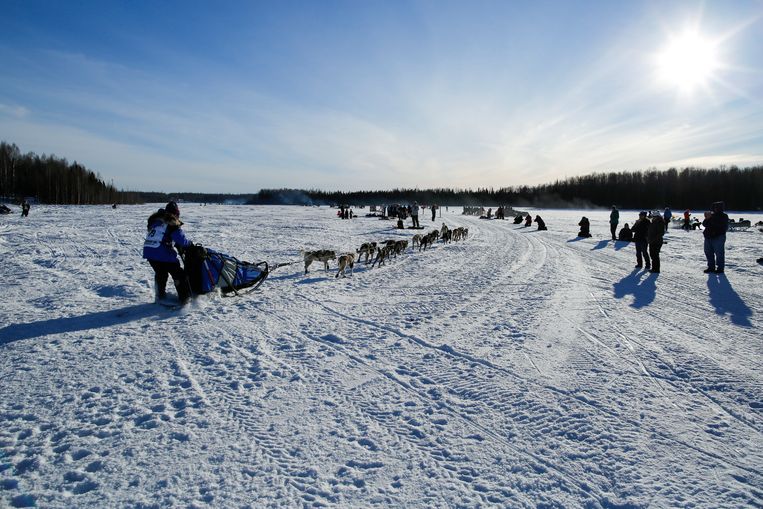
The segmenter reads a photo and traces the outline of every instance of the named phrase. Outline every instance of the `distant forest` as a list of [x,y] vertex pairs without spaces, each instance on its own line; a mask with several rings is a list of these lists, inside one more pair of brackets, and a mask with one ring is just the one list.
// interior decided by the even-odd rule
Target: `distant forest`
[[76,162],[70,163],[66,160],[52,155],[39,156],[33,153],[22,154],[18,146],[0,141],[0,197],[19,201],[23,198],[35,198],[39,203],[56,204],[77,204],[140,203],[143,199],[139,193],[118,191],[112,184],[107,184],[100,176]]
[[165,202],[171,199],[194,202],[245,204],[322,205],[363,205],[403,203],[435,204],[445,206],[478,205],[487,206],[509,205],[517,207],[528,206],[555,208],[619,207],[629,209],[663,208],[705,210],[715,201],[723,200],[730,210],[763,210],[763,166],[704,169],[694,168],[602,173],[573,177],[538,186],[466,189],[443,188],[435,189],[396,189],[384,191],[334,191],[285,189],[263,189],[256,193],[244,194],[122,191],[107,183],[97,174],[77,163],[49,155],[23,154],[15,144],[0,142],[0,198],[19,200],[24,197],[32,197],[41,203],[58,204],[88,204]]
[[459,189],[398,189],[387,191],[328,192],[315,190],[275,189],[263,189],[248,202],[254,204],[339,204],[358,205],[400,203],[436,204],[453,206],[470,205],[496,206],[500,205],[566,208],[608,207],[612,205],[628,209],[650,209],[671,207],[677,210],[687,208],[698,210],[708,209],[713,201],[725,201],[728,209],[745,210],[760,210],[763,206],[763,166],[740,169],[736,167],[705,170],[694,168],[594,174],[569,178],[544,185],[467,190]]

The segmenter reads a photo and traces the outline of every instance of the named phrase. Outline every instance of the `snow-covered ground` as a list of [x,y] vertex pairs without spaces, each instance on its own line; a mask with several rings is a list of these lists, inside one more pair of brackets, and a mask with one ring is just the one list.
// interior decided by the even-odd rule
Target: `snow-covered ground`
[[[452,206],[434,225],[469,226],[469,240],[405,255],[380,268],[357,266],[353,276],[338,280],[314,263],[306,277],[299,263],[276,270],[257,292],[241,297],[202,296],[184,310],[176,311],[152,304],[152,270],[140,257],[146,218],[157,205],[118,207],[33,207],[29,218],[0,216],[0,281],[0,507],[206,507],[331,506],[354,507],[759,507],[763,505],[763,268],[754,261],[763,254],[763,235],[757,228],[728,234],[726,275],[705,275],[701,233],[670,229],[663,251],[661,275],[636,270],[633,245],[608,241],[608,211],[540,211],[550,231],[462,216]],[[330,208],[180,205],[189,238],[246,260],[298,261],[300,248],[356,249],[363,241],[410,237],[416,232],[391,230],[392,223],[364,217],[342,222]],[[591,218],[592,239],[574,237],[582,214]],[[620,221],[632,223],[637,213],[623,210]],[[763,214],[731,213],[759,221]],[[425,213],[421,224],[433,225]]]

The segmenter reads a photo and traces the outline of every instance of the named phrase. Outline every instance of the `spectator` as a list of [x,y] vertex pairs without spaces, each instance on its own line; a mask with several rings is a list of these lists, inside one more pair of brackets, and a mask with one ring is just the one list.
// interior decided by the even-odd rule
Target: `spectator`
[[723,273],[725,266],[725,249],[726,233],[728,229],[729,219],[724,210],[724,203],[720,201],[712,204],[712,212],[705,212],[705,219],[702,224],[705,228],[703,231],[704,239],[704,250],[707,261],[707,268],[703,271],[706,273]]
[[590,234],[590,223],[587,217],[583,216],[581,220],[578,224],[580,226],[580,230],[577,237],[582,237],[589,238],[593,235]]
[[617,240],[616,233],[617,226],[619,222],[619,211],[615,205],[613,205],[612,210],[610,214],[610,227],[612,240]]
[[672,217],[672,213],[670,208],[666,207],[663,214],[664,226],[664,231],[667,232],[668,226]]
[[647,270],[651,269],[651,261],[647,249],[647,231],[650,225],[647,214],[644,210],[639,213],[639,218],[634,224],[632,228],[633,240],[635,244],[637,261],[635,268],[641,268],[645,266]]
[[629,242],[633,240],[633,234],[630,228],[629,227],[628,223],[625,223],[623,228],[620,231],[618,235],[618,240],[625,241]]
[[666,223],[661,215],[655,215],[648,227],[647,232],[647,238],[649,254],[651,261],[651,273],[660,273],[660,251],[663,244],[663,237],[665,233],[664,223]]

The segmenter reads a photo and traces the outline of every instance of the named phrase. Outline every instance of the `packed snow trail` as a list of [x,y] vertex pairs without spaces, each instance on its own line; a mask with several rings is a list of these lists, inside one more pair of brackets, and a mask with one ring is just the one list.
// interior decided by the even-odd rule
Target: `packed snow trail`
[[[338,279],[314,265],[304,276],[298,253],[300,248],[356,249],[364,241],[411,238],[415,231],[391,229],[393,223],[365,217],[339,221],[333,209],[305,207],[234,207],[185,205],[182,212],[188,238],[245,260],[298,263],[277,269],[259,290],[242,298],[201,297],[179,312],[151,304],[152,271],[140,257],[145,219],[157,206],[91,207],[37,207],[26,221],[13,217],[0,227],[0,251],[9,261],[0,270],[6,289],[0,323],[0,505],[54,507],[478,506],[515,507],[745,507],[763,504],[763,377],[760,309],[763,274],[755,261],[763,249],[763,234],[756,231],[728,233],[726,276],[704,275],[701,233],[669,230],[660,276],[633,270],[633,245],[608,240],[608,211],[587,212],[594,238],[576,239],[579,211],[541,211],[549,232],[447,212],[433,223],[421,215],[424,233],[445,224],[469,227],[469,239],[423,251],[411,250],[377,269],[358,263],[352,276]],[[620,218],[627,223],[636,212],[623,211]]]

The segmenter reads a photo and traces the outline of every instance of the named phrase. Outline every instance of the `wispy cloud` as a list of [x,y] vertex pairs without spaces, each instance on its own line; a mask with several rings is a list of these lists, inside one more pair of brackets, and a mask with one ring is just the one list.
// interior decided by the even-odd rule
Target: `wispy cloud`
[[[655,85],[651,60],[659,48],[660,20],[632,19],[632,24],[590,40],[564,39],[554,43],[536,34],[512,31],[505,41],[496,35],[506,33],[498,22],[495,35],[453,33],[470,23],[441,25],[443,14],[428,17],[416,39],[398,29],[398,41],[383,40],[384,27],[376,29],[361,54],[334,45],[312,53],[309,43],[291,44],[303,53],[283,55],[298,61],[234,68],[212,55],[196,55],[173,48],[158,48],[152,66],[138,60],[70,49],[31,48],[21,52],[0,40],[0,56],[12,70],[0,85],[0,138],[18,143],[23,149],[75,158],[121,186],[138,189],[244,191],[276,186],[342,188],[417,186],[497,186],[540,183],[589,171],[626,170],[687,164],[763,164],[763,112],[759,61],[747,61],[745,70],[718,77],[715,84],[730,83],[687,100]],[[282,83],[280,74],[263,76],[266,67],[297,69],[306,68]],[[135,40],[141,54],[150,52],[152,43]],[[555,27],[574,30],[557,19]],[[257,51],[256,45],[244,44],[245,51]],[[172,63],[158,70],[156,61]],[[457,44],[471,37],[469,46]]]

